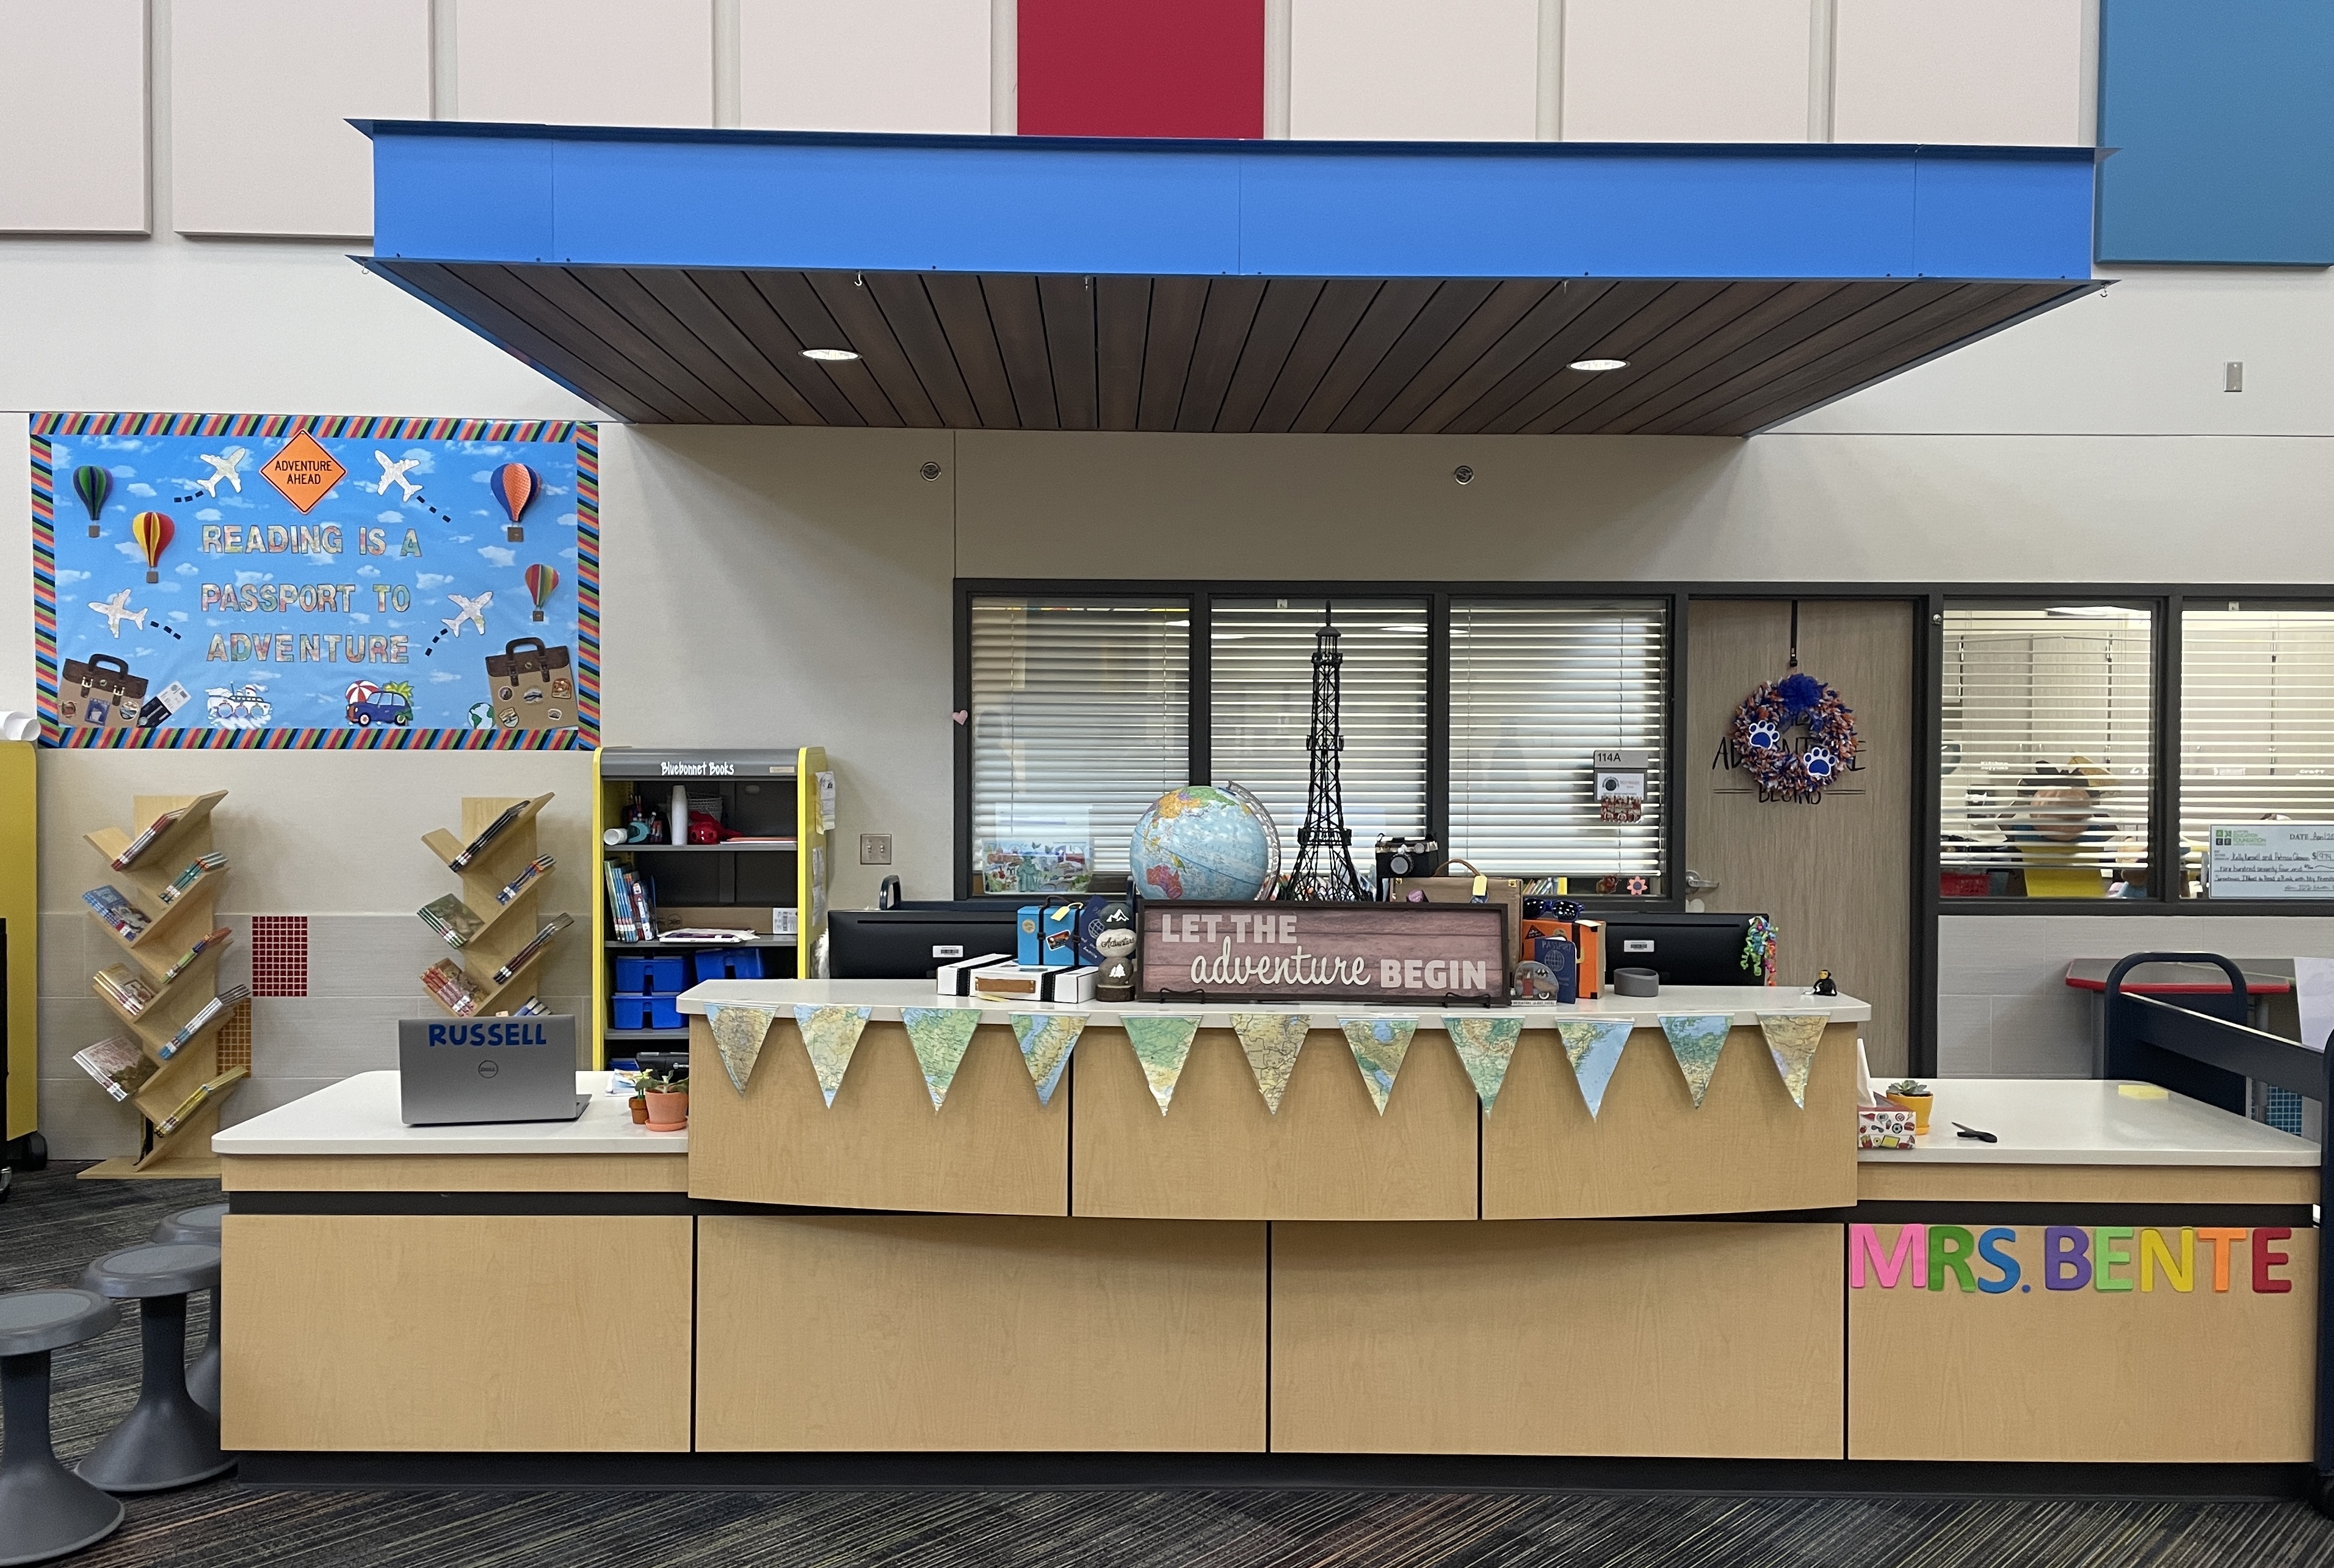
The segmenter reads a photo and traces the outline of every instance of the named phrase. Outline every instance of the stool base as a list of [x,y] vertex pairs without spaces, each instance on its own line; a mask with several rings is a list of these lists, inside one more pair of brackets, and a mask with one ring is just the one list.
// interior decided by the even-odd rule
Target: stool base
[[80,1550],[112,1534],[124,1519],[123,1505],[59,1465],[49,1446],[50,1352],[0,1358],[0,1383],[5,1383],[8,1426],[6,1452],[0,1459],[0,1568],[47,1561]]
[[188,1391],[184,1359],[185,1295],[149,1297],[141,1302],[143,1374],[139,1401],[130,1412],[75,1468],[80,1477],[111,1493],[149,1492],[187,1486],[227,1472],[236,1461],[218,1447],[218,1417],[197,1404]]

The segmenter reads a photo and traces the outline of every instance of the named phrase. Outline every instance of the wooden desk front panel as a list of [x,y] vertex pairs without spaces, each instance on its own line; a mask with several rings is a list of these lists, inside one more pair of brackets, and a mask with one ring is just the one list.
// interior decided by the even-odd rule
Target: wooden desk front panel
[[1781,1211],[1853,1205],[1857,1198],[1854,1023],[1829,1025],[1817,1052],[1804,1110],[1793,1103],[1758,1027],[1731,1029],[1703,1102],[1698,1110],[1661,1028],[1642,1024],[1631,1034],[1596,1118],[1591,1117],[1555,1030],[1524,1031],[1494,1111],[1482,1120],[1482,1216],[1490,1219]]
[[[1981,1206],[2003,1203],[2214,1204],[2309,1205],[2318,1202],[2320,1176],[2316,1167],[2087,1165],[1911,1161],[1885,1159],[1858,1162],[1858,1200],[1969,1203]],[[1940,1120],[1930,1136],[1953,1137],[1953,1130]]]
[[699,1221],[697,1439],[699,1449],[741,1451],[1262,1451],[1266,1438],[1267,1227],[1255,1224],[898,1217],[706,1217]]
[[1489,1222],[1472,1225],[1275,1225],[1273,1236],[1272,1422],[1275,1451],[1839,1458],[1843,1452],[1842,1228],[1838,1226],[1673,1222]]
[[[686,1344],[678,1335],[691,1309],[691,1220],[686,1217],[229,1215],[224,1221],[222,1444],[234,1450],[684,1452],[691,1446]],[[651,1344],[661,1324],[672,1349],[663,1368],[639,1355],[641,1324]]]
[[684,1149],[670,1153],[504,1155],[251,1155],[221,1157],[222,1186],[225,1191],[487,1192],[687,1192],[690,1158]]
[[[2292,1284],[2286,1294],[2252,1293],[2250,1240],[2233,1246],[2229,1292],[2213,1292],[2209,1246],[2199,1239],[2194,1289],[2179,1293],[2156,1270],[2151,1291],[2049,1290],[2042,1282],[2042,1227],[2018,1226],[2007,1250],[2021,1262],[2022,1289],[1963,1292],[1949,1274],[1936,1292],[1906,1282],[1884,1289],[1874,1273],[1847,1294],[1850,1458],[2149,1463],[2306,1462],[2311,1457],[2317,1231],[2299,1228],[2278,1246],[2291,1261],[2273,1273]],[[1882,1248],[1893,1252],[1900,1227],[1874,1227]],[[2175,1219],[2159,1227],[2176,1258],[2179,1226]],[[1989,1227],[1981,1208],[1963,1222],[1974,1236]],[[2113,1277],[2136,1276],[2137,1236],[2124,1244],[2136,1261]],[[1979,1263],[1974,1277],[1994,1281],[2001,1271]]]
[[1041,1104],[1012,1031],[1002,1024],[977,1028],[942,1107],[937,1112],[903,1024],[868,1022],[832,1106],[826,1103],[796,1024],[785,1016],[773,1025],[742,1098],[729,1081],[704,1019],[690,1018],[693,1081],[688,1188],[693,1197],[770,1204],[980,1214],[1060,1216],[1068,1213],[1070,1081],[1066,1071],[1049,1104]]
[[1210,1219],[1473,1219],[1478,1214],[1477,1096],[1445,1034],[1421,1029],[1413,1041],[1383,1117],[1372,1101],[1342,1032],[1316,1028],[1307,1038],[1277,1115],[1268,1108],[1234,1031],[1203,1028],[1196,1036],[1167,1115],[1162,1116],[1123,1030],[1088,1029],[1073,1062],[1077,1082],[1072,1213],[1082,1216]]

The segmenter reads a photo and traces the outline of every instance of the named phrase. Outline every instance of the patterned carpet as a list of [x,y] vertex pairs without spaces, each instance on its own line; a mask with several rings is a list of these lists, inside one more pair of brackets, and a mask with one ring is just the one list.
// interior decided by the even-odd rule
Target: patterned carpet
[[[262,1490],[227,1479],[172,1494],[131,1497],[123,1531],[72,1562],[89,1568],[146,1564],[292,1568],[1017,1568],[1045,1563],[1146,1568],[2271,1568],[2334,1563],[2334,1526],[2301,1505],[1760,1498],[1308,1490],[752,1491],[323,1493]],[[60,1166],[18,1178],[14,1195],[0,1207],[0,1289],[72,1281],[91,1256],[141,1240],[162,1214],[215,1198],[202,1184],[78,1182]],[[136,1334],[129,1327],[57,1356],[53,1422],[59,1452],[71,1463],[130,1407],[136,1384]]]

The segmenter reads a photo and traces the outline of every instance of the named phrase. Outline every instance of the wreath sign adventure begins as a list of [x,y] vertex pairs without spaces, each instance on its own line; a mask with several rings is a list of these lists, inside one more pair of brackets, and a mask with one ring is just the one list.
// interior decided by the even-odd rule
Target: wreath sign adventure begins
[[[1833,688],[1803,672],[1794,671],[1779,681],[1761,684],[1736,708],[1720,749],[1719,765],[1750,772],[1761,801],[1819,803],[1824,791],[1843,773],[1857,769],[1857,739],[1850,709]],[[1805,728],[1804,745],[1795,745],[1793,731]]]

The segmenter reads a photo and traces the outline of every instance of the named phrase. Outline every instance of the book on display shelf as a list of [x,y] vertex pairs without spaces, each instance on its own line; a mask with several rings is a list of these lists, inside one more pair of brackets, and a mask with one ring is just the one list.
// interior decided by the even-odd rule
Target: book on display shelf
[[167,907],[205,875],[226,869],[227,859],[224,852],[213,851],[199,857],[188,864],[169,885],[157,894],[157,900]]
[[127,966],[118,965],[98,971],[92,977],[93,986],[128,1016],[134,1018],[152,1004],[157,993],[151,985]]
[[467,1016],[475,1012],[482,995],[471,983],[461,968],[452,959],[439,959],[421,974],[420,980],[434,998],[457,1015]]
[[528,1016],[546,1015],[551,1011],[539,996],[530,997],[513,1011],[514,1016]]
[[220,1019],[227,1011],[251,995],[249,986],[237,984],[216,995],[204,1004],[156,1053],[163,1060],[168,1061],[188,1044]]
[[655,939],[661,942],[679,944],[722,945],[750,942],[758,933],[754,930],[726,928],[691,927],[667,930]]
[[126,940],[135,942],[151,924],[149,918],[133,905],[114,887],[110,885],[84,892],[83,900],[108,927]]
[[492,979],[497,986],[506,983],[543,951],[555,936],[573,923],[573,917],[565,912],[555,915],[524,946],[493,974]]
[[498,838],[520,819],[533,803],[522,802],[508,808],[477,835],[467,847],[458,852],[448,863],[450,869],[459,871],[466,869],[487,851]]
[[550,855],[542,855],[520,871],[513,880],[497,891],[496,897],[497,905],[507,905],[538,877],[552,871],[555,863]]
[[247,1074],[248,1068],[238,1065],[227,1069],[210,1080],[199,1084],[161,1121],[156,1124],[157,1136],[172,1133],[220,1090]]
[[72,1059],[117,1101],[126,1101],[153,1075],[156,1066],[131,1040],[117,1035],[95,1044],[76,1053]]
[[189,948],[160,977],[159,986],[168,986],[189,967],[206,952],[217,948],[222,948],[232,940],[232,929],[223,926],[215,928],[205,936],[197,939]]
[[607,867],[611,916],[621,940],[641,942],[657,940],[652,886],[627,868],[611,861]]
[[190,807],[182,807],[163,813],[134,837],[110,863],[116,871],[128,870],[160,838],[185,818]]
[[485,928],[486,923],[457,896],[449,894],[436,898],[418,911],[419,916],[442,937],[449,947],[463,948]]

